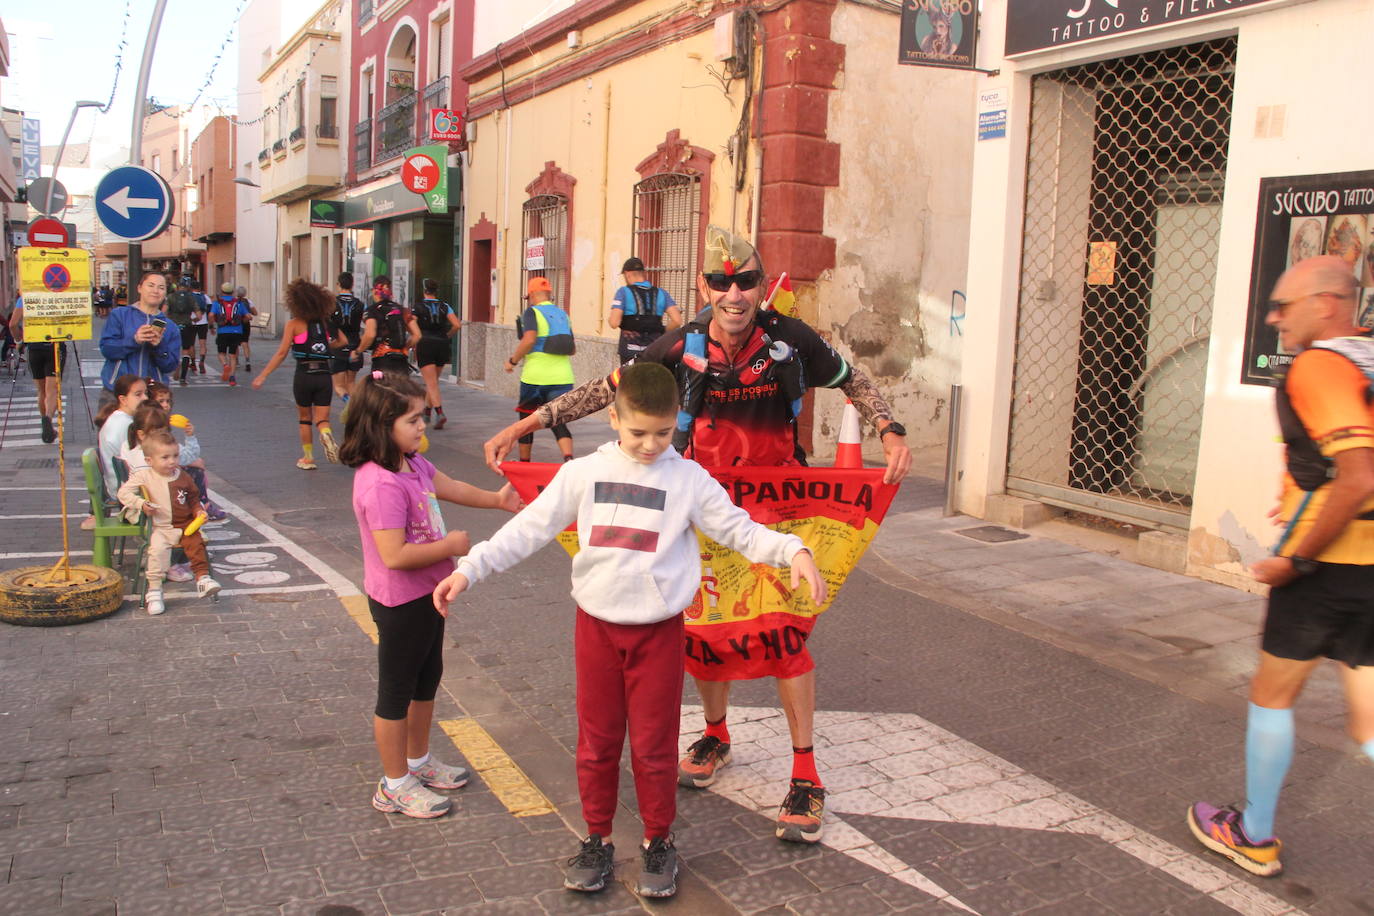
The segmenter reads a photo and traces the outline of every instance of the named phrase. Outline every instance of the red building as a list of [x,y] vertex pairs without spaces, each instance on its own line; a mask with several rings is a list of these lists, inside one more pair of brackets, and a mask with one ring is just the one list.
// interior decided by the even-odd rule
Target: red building
[[196,192],[197,207],[190,213],[190,236],[206,246],[203,279],[206,291],[213,295],[223,282],[234,283],[234,265],[235,197],[233,179],[235,155],[235,140],[234,131],[227,118],[219,115],[210,122],[192,143],[191,179]]
[[449,168],[449,209],[441,213],[428,212],[424,198],[406,189],[399,180],[403,153],[409,148],[428,143],[430,109],[465,107],[467,85],[454,81],[453,74],[472,57],[473,0],[392,0],[375,7],[373,0],[358,0],[351,28],[349,118],[352,129],[344,219],[347,233],[345,262],[355,274],[359,291],[377,274],[390,274],[397,300],[415,302],[422,277],[438,280],[441,298],[458,302],[458,250],[454,238],[461,240],[461,226],[457,221],[462,195],[456,150],[452,145],[444,167]]

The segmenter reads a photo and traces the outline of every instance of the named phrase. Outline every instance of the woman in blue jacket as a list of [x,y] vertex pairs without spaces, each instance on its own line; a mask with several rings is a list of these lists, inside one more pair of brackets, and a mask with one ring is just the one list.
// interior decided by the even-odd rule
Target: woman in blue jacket
[[178,333],[166,333],[166,319],[162,312],[167,295],[167,280],[161,273],[144,274],[138,288],[139,299],[129,305],[113,308],[101,334],[100,349],[106,361],[101,374],[102,386],[112,392],[114,380],[125,373],[168,384],[180,362],[180,338]]

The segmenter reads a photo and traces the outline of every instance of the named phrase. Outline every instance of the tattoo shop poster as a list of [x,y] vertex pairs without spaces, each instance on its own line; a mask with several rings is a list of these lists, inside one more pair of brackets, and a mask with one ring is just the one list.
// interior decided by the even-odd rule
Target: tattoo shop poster
[[[872,540],[899,487],[882,483],[884,468],[733,467],[708,469],[736,504],[747,510],[753,519],[775,530],[798,535],[808,545],[829,589],[826,603],[814,606],[804,581],[796,593],[790,592],[790,572],[751,561],[701,534],[702,581],[695,601],[686,611],[686,663],[688,673],[706,680],[740,680],[777,675],[790,656],[801,653],[817,618],[831,603]],[[533,500],[562,465],[508,461],[501,468],[525,502]],[[574,526],[560,534],[559,543],[573,556],[580,543]]]
[[1282,376],[1293,356],[1279,350],[1276,331],[1265,323],[1271,291],[1282,273],[1298,261],[1321,254],[1333,254],[1347,260],[1360,287],[1354,319],[1363,327],[1374,325],[1374,170],[1328,174],[1269,178],[1261,181],[1246,331],[1242,384],[1269,385]]

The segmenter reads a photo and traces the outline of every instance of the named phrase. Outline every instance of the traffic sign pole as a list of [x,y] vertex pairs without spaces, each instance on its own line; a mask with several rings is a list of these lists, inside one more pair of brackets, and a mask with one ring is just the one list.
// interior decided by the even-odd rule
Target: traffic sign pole
[[[156,0],[144,46],[134,98],[135,102],[132,123],[130,153],[130,165],[140,164],[147,93],[153,56],[167,0]],[[142,277],[141,242],[131,241],[128,246],[127,264],[128,268],[128,301],[132,302]]]

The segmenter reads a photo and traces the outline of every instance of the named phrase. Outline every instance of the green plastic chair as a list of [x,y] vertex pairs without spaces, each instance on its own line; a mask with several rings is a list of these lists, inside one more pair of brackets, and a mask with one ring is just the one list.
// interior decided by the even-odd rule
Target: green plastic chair
[[92,512],[97,525],[91,533],[94,539],[93,550],[93,565],[116,569],[113,559],[111,539],[120,539],[120,559],[123,560],[123,538],[136,537],[139,543],[133,593],[142,595],[150,522],[147,518],[136,524],[126,522],[122,516],[122,505],[112,501],[106,490],[97,449],[93,447],[85,450],[82,455],[82,465]]

